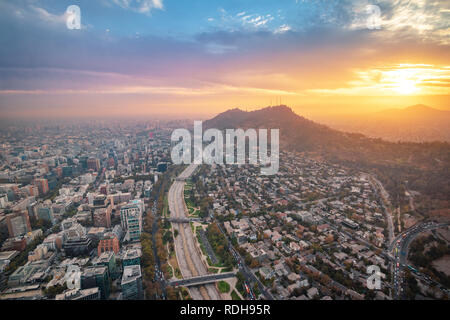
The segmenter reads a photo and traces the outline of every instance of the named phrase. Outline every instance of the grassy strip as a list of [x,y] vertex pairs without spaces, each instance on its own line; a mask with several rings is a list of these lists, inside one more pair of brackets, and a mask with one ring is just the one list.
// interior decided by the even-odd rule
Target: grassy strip
[[220,293],[228,293],[230,291],[230,287],[229,283],[228,283],[224,281],[220,281],[219,283],[218,281],[218,286]]
[[237,294],[235,290],[234,289],[231,293],[232,300],[241,300],[241,299],[238,294]]

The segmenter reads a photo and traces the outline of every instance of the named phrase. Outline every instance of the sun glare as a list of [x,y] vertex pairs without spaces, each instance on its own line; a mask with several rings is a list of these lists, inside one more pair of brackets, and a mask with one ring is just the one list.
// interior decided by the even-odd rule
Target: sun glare
[[404,68],[400,69],[387,71],[385,75],[385,79],[391,88],[391,89],[400,94],[412,94],[418,91],[418,89],[416,85],[424,75],[425,71],[420,68]]
[[371,77],[365,77],[375,82],[375,86],[383,90],[387,90],[402,95],[429,94],[448,93],[448,89],[446,85],[450,75],[450,73],[447,67],[438,67],[431,65],[415,64],[402,64],[395,66],[382,68],[372,71]]
[[317,89],[308,91],[325,95],[329,95],[336,94],[340,95],[379,96],[397,96],[434,95],[449,95],[450,66],[440,66],[421,64],[397,64],[399,65],[385,66],[363,70],[355,70],[355,78],[347,83],[347,87],[343,87],[335,89]]
[[398,84],[394,85],[394,90],[399,93],[402,94],[412,94],[417,92],[419,90],[417,89],[415,81],[411,80],[401,80],[403,81],[399,81]]

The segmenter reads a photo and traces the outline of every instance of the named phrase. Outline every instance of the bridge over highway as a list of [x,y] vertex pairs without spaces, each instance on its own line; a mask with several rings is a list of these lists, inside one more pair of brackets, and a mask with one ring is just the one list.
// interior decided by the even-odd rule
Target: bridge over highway
[[201,222],[203,221],[199,218],[168,218],[167,221],[174,223],[182,223],[197,222]]
[[225,279],[232,278],[236,276],[236,272],[225,272],[227,273],[213,274],[207,275],[188,278],[182,279],[173,280],[169,281],[170,285],[175,287],[180,286],[195,286],[200,285],[217,282],[217,281]]

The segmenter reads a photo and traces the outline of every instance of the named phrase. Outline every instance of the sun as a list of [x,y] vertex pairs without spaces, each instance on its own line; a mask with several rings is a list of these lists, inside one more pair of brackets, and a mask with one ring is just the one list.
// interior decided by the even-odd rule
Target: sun
[[412,80],[402,80],[395,84],[393,89],[397,92],[401,94],[412,94],[418,91],[418,89],[416,86],[416,82]]
[[391,89],[399,94],[405,95],[414,94],[420,90],[418,86],[421,82],[421,79],[426,78],[426,70],[421,68],[400,66],[400,69],[397,69],[386,71],[384,80],[385,79],[387,83],[390,83]]

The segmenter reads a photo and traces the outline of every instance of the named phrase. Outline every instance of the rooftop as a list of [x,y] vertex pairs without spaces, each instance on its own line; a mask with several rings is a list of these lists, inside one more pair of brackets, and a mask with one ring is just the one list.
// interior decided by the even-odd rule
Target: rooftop
[[134,281],[138,278],[141,277],[141,270],[140,266],[136,265],[133,265],[129,266],[125,266],[124,269],[123,273],[122,280],[121,284],[123,285],[130,282]]

